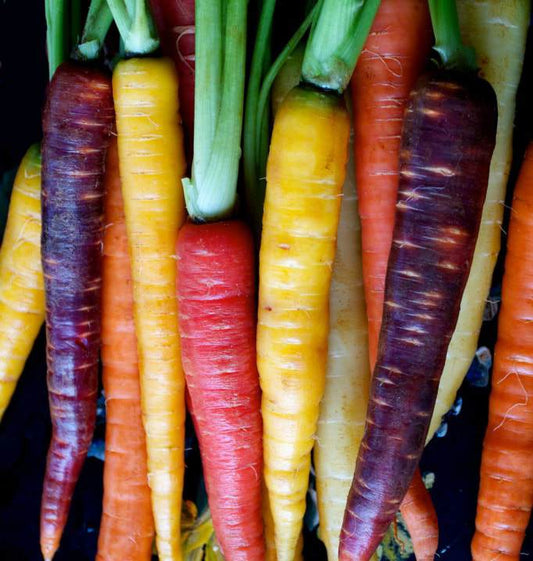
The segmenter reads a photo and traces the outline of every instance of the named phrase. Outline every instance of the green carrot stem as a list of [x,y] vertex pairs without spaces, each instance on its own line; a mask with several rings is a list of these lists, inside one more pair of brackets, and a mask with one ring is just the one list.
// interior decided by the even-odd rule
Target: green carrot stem
[[338,91],[342,93],[348,84],[380,3],[380,0],[324,0],[319,16],[311,32],[304,58],[302,73],[304,80],[319,87]]
[[76,58],[84,60],[92,60],[98,58],[106,36],[113,20],[111,12],[107,4],[106,0],[91,0],[82,36],[79,44],[73,56]]
[[257,146],[257,139],[268,134],[268,123],[258,118],[257,110],[262,76],[265,66],[266,55],[270,41],[272,23],[276,0],[265,0],[262,6],[252,58],[246,99],[244,123],[243,154],[243,163],[245,187],[245,197],[252,219],[258,231],[260,225],[265,187],[259,171],[261,167],[258,161],[261,148]]
[[51,79],[59,65],[67,58],[68,48],[68,34],[66,30],[66,4],[65,0],[45,0],[45,13],[47,29],[46,37],[49,68],[49,78]]
[[[243,111],[246,39],[247,0],[196,0],[196,61],[194,154],[192,179],[183,179],[187,208],[192,218],[201,222],[219,220],[231,214],[235,206],[239,161]],[[205,29],[216,24],[220,13],[223,23],[223,57],[221,73],[215,68],[220,62],[211,50],[208,57],[199,42],[207,37]],[[210,84],[214,77],[220,76],[218,83]],[[207,112],[198,120],[198,110]],[[212,119],[210,126],[204,129],[207,119]],[[214,96],[210,99],[203,99],[206,95]]]
[[455,0],[429,0],[429,4],[430,12],[435,39],[434,49],[440,56],[442,64],[445,68],[452,68],[461,69],[467,71],[477,71],[477,67],[475,53],[474,49],[463,44],[461,39],[459,23]]
[[146,0],[106,0],[124,43],[126,54],[133,56],[149,54],[155,51],[159,45],[159,41],[155,32],[155,28]]

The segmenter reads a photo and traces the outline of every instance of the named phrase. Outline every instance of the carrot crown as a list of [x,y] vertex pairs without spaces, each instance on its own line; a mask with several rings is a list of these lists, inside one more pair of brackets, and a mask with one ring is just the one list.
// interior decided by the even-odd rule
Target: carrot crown
[[305,81],[321,88],[335,90],[342,93],[347,86],[355,67],[359,55],[362,49],[381,0],[324,0],[317,20],[312,29],[305,53],[302,70],[302,76]]
[[156,32],[154,23],[147,4],[147,0],[107,0],[107,4],[111,12],[120,34],[123,41],[126,54],[132,56],[149,54],[155,51],[159,46],[159,40]]
[[78,59],[89,60],[96,59],[99,55],[102,48],[106,36],[113,20],[111,12],[107,4],[106,0],[92,0],[89,9],[84,29],[79,43],[73,55]]
[[247,0],[196,0],[196,76],[195,99],[194,152],[191,178],[182,179],[187,208],[191,217],[200,222],[215,221],[231,214],[235,205],[239,164],[243,109],[246,46],[246,34]]
[[477,71],[476,57],[474,49],[462,43],[456,4],[455,0],[429,0],[429,5],[432,24],[435,37],[435,41],[434,50],[439,54],[442,64],[445,68]]

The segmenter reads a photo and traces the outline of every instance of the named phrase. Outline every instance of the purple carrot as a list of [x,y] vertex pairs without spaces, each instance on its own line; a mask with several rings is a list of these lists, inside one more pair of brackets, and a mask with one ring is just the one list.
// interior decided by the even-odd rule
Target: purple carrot
[[179,82],[180,113],[183,120],[188,162],[190,167],[192,159],[193,147],[194,101],[195,69],[195,0],[150,0],[152,11],[161,41],[161,46],[163,53],[174,61],[178,74]]
[[103,231],[103,177],[105,157],[114,118],[111,81],[108,75],[95,68],[74,63],[65,63],[58,68],[50,84],[43,119],[42,168],[42,256],[46,296],[46,322],[49,401],[53,432],[48,455],[41,507],[41,549],[45,560],[51,559],[58,547],[68,514],[73,491],[93,435],[95,417],[100,336],[101,262]]
[[457,320],[462,293],[469,273],[487,187],[489,167],[494,146],[497,115],[495,94],[489,84],[472,73],[446,70],[439,70],[422,77],[411,94],[405,116],[400,155],[400,177],[393,242],[387,270],[384,312],[365,430],[349,495],[341,535],[339,559],[365,561],[371,557],[400,506],[422,453],[449,342]]

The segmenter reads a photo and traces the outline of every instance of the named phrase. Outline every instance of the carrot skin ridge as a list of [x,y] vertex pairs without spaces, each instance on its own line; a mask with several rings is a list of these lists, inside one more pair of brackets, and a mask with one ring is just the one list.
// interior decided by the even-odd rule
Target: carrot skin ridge
[[114,117],[110,77],[98,69],[69,62],[59,66],[50,85],[43,118],[42,173],[42,259],[46,296],[47,378],[52,426],[52,438],[48,454],[41,508],[41,549],[46,560],[51,559],[58,545],[67,517],[73,491],[93,435],[95,418],[100,337],[101,251],[103,235],[103,179],[105,156]]
[[193,154],[194,112],[195,66],[195,0],[150,0],[153,15],[161,41],[161,46],[163,53],[174,61],[178,73],[180,84],[179,90],[180,108],[180,114],[183,120],[184,134],[187,157],[190,166]]
[[261,502],[262,462],[262,422],[260,412],[260,391],[256,362],[255,339],[256,312],[255,305],[254,244],[251,232],[242,221],[222,221],[199,225],[188,223],[180,230],[177,247],[178,263],[177,288],[179,304],[180,333],[182,344],[182,360],[198,433],[208,499],[216,535],[225,558],[232,560],[263,560],[265,556]]
[[411,94],[406,111],[400,153],[400,179],[394,235],[387,271],[384,312],[365,430],[349,495],[341,535],[340,558],[367,560],[373,553],[400,505],[421,456],[449,342],[457,320],[461,296],[466,282],[480,221],[486,191],[490,161],[494,146],[497,115],[495,94],[487,82],[470,74],[444,70],[439,70],[422,77]]
[[44,284],[41,261],[41,171],[40,148],[37,144],[29,149],[21,162],[16,176],[10,201],[8,217],[0,251],[0,422],[8,406],[35,340],[44,321],[45,309]]
[[113,139],[108,150],[105,180],[105,221],[103,269],[102,324],[102,345],[103,383],[106,400],[106,423],[103,508],[98,543],[97,561],[151,561],[154,527],[147,476],[146,445],[141,415],[140,389],[135,330],[133,315],[133,299],[131,270],[118,165],[117,139]]
[[488,423],[483,444],[475,532],[472,543],[472,558],[476,561],[497,559],[503,561],[518,561],[533,503],[533,372],[530,359],[533,354],[533,332],[530,320],[531,305],[531,271],[533,258],[529,249],[533,234],[533,142],[527,149],[513,197],[502,290],[502,303],[498,323],[498,337],[495,349]]

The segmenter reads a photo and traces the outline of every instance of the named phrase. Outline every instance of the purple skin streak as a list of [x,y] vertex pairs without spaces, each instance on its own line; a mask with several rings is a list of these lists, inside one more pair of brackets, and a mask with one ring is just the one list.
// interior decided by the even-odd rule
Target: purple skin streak
[[421,456],[449,343],[457,321],[462,294],[467,280],[480,222],[487,187],[490,162],[494,147],[497,117],[496,96],[488,83],[472,74],[446,70],[439,70],[422,77],[411,94],[405,115],[400,154],[400,177],[393,242],[387,270],[383,319],[364,435],[346,508],[340,539],[339,557],[341,561],[353,560],[366,561],[371,557],[400,506]]

